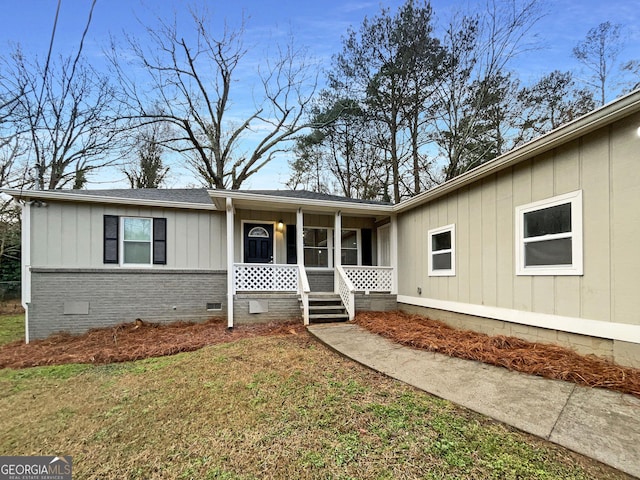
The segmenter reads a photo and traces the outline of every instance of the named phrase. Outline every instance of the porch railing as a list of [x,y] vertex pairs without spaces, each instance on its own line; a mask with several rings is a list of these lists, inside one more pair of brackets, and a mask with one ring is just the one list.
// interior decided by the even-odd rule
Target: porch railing
[[241,291],[260,291],[283,292],[299,292],[300,288],[299,277],[299,270],[297,265],[277,264],[244,264],[234,264],[234,293]]
[[336,273],[338,292],[349,316],[349,320],[353,320],[355,316],[355,289],[353,284],[346,274],[345,269],[341,266],[336,266]]
[[303,319],[304,325],[309,325],[309,298],[310,288],[305,268],[301,266],[298,267],[299,277],[299,292],[302,303],[303,315]]
[[393,292],[393,267],[379,266],[342,266],[346,275],[353,285],[355,291],[364,292]]

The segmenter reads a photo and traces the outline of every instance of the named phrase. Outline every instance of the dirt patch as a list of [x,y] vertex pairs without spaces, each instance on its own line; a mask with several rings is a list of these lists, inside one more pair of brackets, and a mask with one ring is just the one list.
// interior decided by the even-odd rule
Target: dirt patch
[[555,379],[569,381],[585,386],[606,388],[640,397],[640,369],[618,366],[607,360],[591,355],[581,355],[570,349],[554,345],[530,342],[515,337],[501,336],[491,336],[466,330],[455,329],[439,321],[401,312],[362,312],[357,314],[354,322],[370,331],[402,344],[416,348],[442,353],[450,356],[474,360],[529,374]]
[[74,335],[63,333],[54,335],[42,340],[36,340],[26,344],[21,340],[7,344],[0,348],[0,368],[17,368],[74,363],[87,363],[102,364],[137,360],[150,357],[156,357],[197,350],[207,345],[229,342],[258,336],[281,335],[297,335],[306,331],[300,322],[259,324],[237,326],[230,332],[226,327],[226,321],[212,320],[204,323],[194,323],[180,322],[164,325],[145,322],[136,324],[122,324],[112,328],[94,329],[82,335]]
[[10,300],[6,300],[0,301],[0,315],[16,315],[24,313],[24,309],[21,304],[21,300],[17,299]]

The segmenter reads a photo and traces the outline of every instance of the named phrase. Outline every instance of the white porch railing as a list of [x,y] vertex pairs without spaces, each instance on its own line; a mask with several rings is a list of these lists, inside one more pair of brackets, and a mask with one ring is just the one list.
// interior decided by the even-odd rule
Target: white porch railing
[[244,264],[234,264],[234,293],[241,291],[259,291],[282,292],[298,292],[300,289],[298,265],[276,264]]
[[393,267],[381,266],[342,266],[345,273],[348,278],[352,283],[355,291],[372,292],[393,292]]
[[341,266],[336,266],[336,273],[338,292],[337,292],[340,296],[347,312],[349,316],[349,320],[353,320],[355,316],[355,289],[353,284],[346,274],[345,269]]
[[299,278],[299,291],[302,303],[303,311],[303,319],[304,325],[309,325],[309,298],[310,288],[305,268],[302,266],[298,266]]

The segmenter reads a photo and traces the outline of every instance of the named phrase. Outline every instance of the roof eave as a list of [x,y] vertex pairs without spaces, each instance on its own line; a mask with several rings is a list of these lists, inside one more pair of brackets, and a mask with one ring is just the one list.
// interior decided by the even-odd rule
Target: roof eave
[[208,190],[209,193],[215,203],[227,198],[237,201],[237,205],[241,207],[245,205],[249,206],[253,205],[258,206],[262,209],[271,207],[283,210],[289,210],[294,211],[301,207],[315,211],[330,212],[341,211],[345,213],[374,214],[383,214],[388,215],[393,212],[393,205],[381,205],[343,201],[323,200],[316,199],[296,198],[282,196],[250,193],[244,191],[232,190]]
[[76,194],[62,191],[38,190],[0,189],[1,192],[11,196],[15,199],[28,200],[32,199],[43,200],[50,200],[74,202],[87,203],[93,203],[134,206],[169,208],[195,210],[219,210],[214,203],[209,205],[201,203],[169,201],[164,200],[138,199],[104,196],[85,194]]

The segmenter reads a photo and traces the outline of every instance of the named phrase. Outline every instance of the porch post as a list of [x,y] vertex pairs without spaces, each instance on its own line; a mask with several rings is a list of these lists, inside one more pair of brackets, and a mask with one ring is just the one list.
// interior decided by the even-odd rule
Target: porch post
[[231,198],[226,198],[226,225],[227,259],[227,320],[228,328],[233,328],[234,324],[233,319],[234,284],[234,208]]
[[302,208],[298,208],[296,215],[296,253],[297,263],[299,266],[299,268],[304,268],[304,246],[303,227],[304,229],[303,220],[303,215]]
[[337,211],[335,214],[334,229],[334,292],[339,292],[337,267],[341,266],[341,232],[342,228],[341,215],[341,211]]
[[398,237],[397,218],[395,214],[390,217],[390,264],[392,268],[392,287],[391,294],[398,294]]

